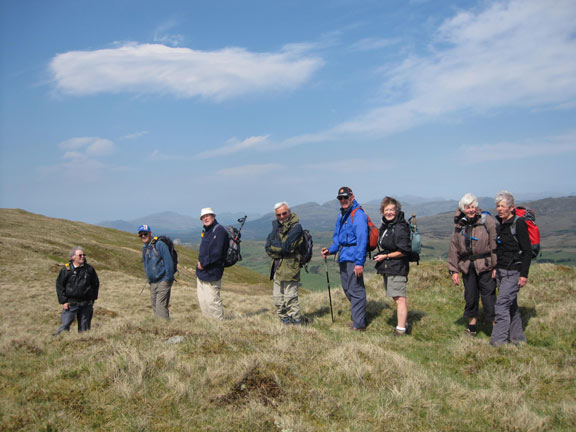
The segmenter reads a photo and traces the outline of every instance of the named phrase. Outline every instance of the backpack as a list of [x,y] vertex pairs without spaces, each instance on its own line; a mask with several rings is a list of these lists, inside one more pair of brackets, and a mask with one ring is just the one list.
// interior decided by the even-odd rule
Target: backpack
[[374,251],[378,247],[379,233],[379,229],[372,221],[368,215],[360,205],[352,211],[350,215],[350,219],[353,224],[353,219],[355,214],[358,209],[361,209],[366,214],[368,223],[368,240],[366,248],[367,251],[370,252]]
[[168,247],[170,255],[172,259],[173,263],[173,273],[176,273],[178,270],[178,254],[175,248],[174,249],[174,244],[170,237],[164,236],[155,236],[151,242],[154,246],[157,241],[161,241]]
[[241,224],[239,230],[233,226],[229,226],[223,227],[226,231],[228,238],[228,246],[225,253],[223,257],[224,267],[228,267],[232,266],[238,262],[242,260],[240,248],[241,236],[240,232],[246,220],[247,216],[244,217],[237,220]]
[[297,251],[300,256],[300,267],[304,267],[307,273],[308,271],[307,265],[310,261],[313,253],[313,242],[311,234],[309,230],[303,230],[302,241],[301,241]]
[[420,258],[419,255],[421,253],[422,245],[422,239],[420,233],[418,232],[416,218],[416,214],[413,214],[407,221],[409,228],[410,232],[411,250],[409,257],[409,262],[416,262],[418,266]]
[[518,206],[515,210],[515,214],[513,222],[511,228],[511,232],[517,243],[518,241],[516,234],[516,223],[519,218],[523,219],[527,226],[531,245],[532,253],[532,259],[534,259],[539,255],[541,247],[540,246],[540,232],[538,227],[535,222],[535,214],[534,210],[526,207]]

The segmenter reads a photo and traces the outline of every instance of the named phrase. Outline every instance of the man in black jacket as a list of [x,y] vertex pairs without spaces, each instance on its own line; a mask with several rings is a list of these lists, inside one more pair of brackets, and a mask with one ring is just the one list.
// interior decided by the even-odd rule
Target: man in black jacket
[[62,306],[61,320],[62,324],[54,335],[59,335],[63,330],[68,331],[75,318],[77,318],[78,324],[78,331],[82,332],[90,329],[93,312],[93,307],[94,301],[98,298],[99,284],[99,279],[93,267],[86,263],[86,256],[81,246],[76,246],[70,252],[70,261],[61,269],[56,282],[56,289],[59,302]]

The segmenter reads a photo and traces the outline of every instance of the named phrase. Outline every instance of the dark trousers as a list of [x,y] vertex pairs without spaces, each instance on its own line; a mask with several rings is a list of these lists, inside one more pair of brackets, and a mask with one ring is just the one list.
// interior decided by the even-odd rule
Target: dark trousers
[[517,301],[517,296],[520,289],[518,283],[521,272],[513,270],[497,269],[498,294],[495,309],[495,324],[492,333],[490,344],[498,346],[510,342],[516,344],[520,342],[526,342],[526,338],[523,331],[521,317]]
[[93,313],[93,301],[76,304],[70,304],[68,309],[62,309],[61,320],[62,324],[58,329],[56,333],[57,335],[63,331],[69,331],[74,320],[76,317],[78,324],[78,332],[90,330]]
[[366,304],[367,306],[366,292],[363,277],[357,277],[354,273],[355,262],[339,262],[340,270],[340,275],[342,287],[346,296],[351,304],[351,312],[354,328],[366,328]]
[[478,274],[475,269],[473,263],[471,263],[468,274],[462,274],[462,278],[464,286],[464,297],[465,301],[464,318],[477,318],[479,309],[479,296],[481,298],[485,313],[486,320],[490,322],[494,320],[495,313],[496,293],[496,280],[492,278],[492,271],[490,270]]

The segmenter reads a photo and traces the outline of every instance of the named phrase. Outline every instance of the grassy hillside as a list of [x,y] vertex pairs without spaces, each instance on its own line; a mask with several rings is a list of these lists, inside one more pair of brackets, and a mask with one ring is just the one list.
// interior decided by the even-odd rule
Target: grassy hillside
[[[464,338],[462,289],[451,285],[441,262],[426,262],[414,268],[409,279],[410,336],[396,339],[390,335],[395,321],[392,302],[383,296],[380,279],[372,277],[367,281],[369,330],[360,334],[348,330],[349,304],[339,288],[331,291],[336,322],[332,325],[326,292],[305,293],[300,302],[313,323],[306,327],[282,327],[274,315],[269,285],[259,276],[238,266],[224,283],[223,298],[228,320],[216,322],[203,319],[198,310],[192,272],[195,254],[182,249],[184,271],[173,291],[172,304],[173,318],[168,324],[153,319],[146,292],[138,294],[143,285],[138,239],[133,235],[68,221],[51,219],[15,210],[0,211],[1,246],[0,265],[0,430],[51,431],[395,431],[546,431],[572,431],[576,426],[576,268],[539,263],[532,269],[528,286],[518,296],[529,344],[495,349],[488,345],[489,326],[484,324],[477,339]],[[54,290],[55,276],[69,246],[83,244],[102,281],[101,295],[96,305],[92,331],[81,335],[74,331],[59,337],[50,336],[59,324],[59,308]],[[183,336],[183,343],[169,343],[173,336]]]

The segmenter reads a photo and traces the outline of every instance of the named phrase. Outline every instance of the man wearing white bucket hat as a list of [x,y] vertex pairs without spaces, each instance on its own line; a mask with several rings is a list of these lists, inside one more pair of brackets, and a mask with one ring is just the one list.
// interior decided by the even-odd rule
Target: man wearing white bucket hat
[[199,252],[199,257],[196,269],[197,281],[197,292],[200,309],[204,315],[217,319],[222,320],[224,316],[222,303],[220,295],[221,283],[224,270],[224,258],[228,244],[228,235],[226,229],[216,222],[216,216],[212,208],[202,208],[200,218],[204,226]]

